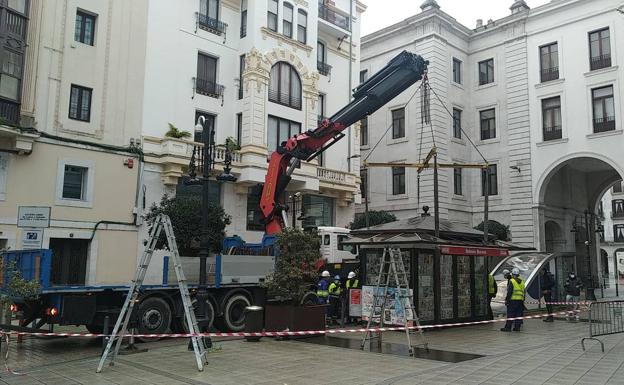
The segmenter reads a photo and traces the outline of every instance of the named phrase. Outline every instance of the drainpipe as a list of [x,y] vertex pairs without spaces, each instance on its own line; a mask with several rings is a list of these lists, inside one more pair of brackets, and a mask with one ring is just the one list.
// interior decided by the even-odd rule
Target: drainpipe
[[[350,32],[349,43],[349,69],[348,92],[348,101],[351,102],[352,100],[352,58],[353,24],[352,20],[353,16],[353,0],[350,0],[349,21]],[[348,132],[348,172],[351,172],[351,159],[352,153],[351,149],[352,133],[352,129],[353,128],[349,127]]]

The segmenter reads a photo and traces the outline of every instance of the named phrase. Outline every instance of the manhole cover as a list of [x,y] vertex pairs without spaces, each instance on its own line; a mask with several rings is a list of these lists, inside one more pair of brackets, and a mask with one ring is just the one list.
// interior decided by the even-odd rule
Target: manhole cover
[[[415,348],[415,357],[425,359],[453,363],[457,363],[483,357],[483,355],[465,353],[431,349],[427,350],[422,348]],[[315,337],[300,339],[296,341],[302,342],[328,346],[339,347],[349,349],[360,350],[361,339],[344,338],[324,336],[319,337]],[[398,356],[409,357],[409,353],[406,344],[390,343],[385,342],[381,344],[381,349],[378,345],[377,342],[373,341],[371,350],[366,346],[364,351],[378,353],[395,355]]]

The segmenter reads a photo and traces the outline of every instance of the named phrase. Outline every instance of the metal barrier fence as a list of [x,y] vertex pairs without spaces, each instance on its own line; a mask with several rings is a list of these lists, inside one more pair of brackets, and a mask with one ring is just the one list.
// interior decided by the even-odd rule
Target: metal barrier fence
[[602,302],[594,302],[590,304],[589,315],[589,337],[582,338],[581,342],[583,350],[585,350],[585,346],[584,342],[588,339],[598,341],[601,345],[602,352],[604,352],[604,342],[594,337],[609,335],[619,333],[624,333],[624,301],[606,301]]

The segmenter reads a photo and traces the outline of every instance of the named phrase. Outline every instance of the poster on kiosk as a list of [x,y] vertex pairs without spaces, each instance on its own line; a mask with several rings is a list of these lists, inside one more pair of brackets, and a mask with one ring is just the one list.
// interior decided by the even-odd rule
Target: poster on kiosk
[[[408,306],[407,313],[401,303],[401,296],[399,292],[396,288],[387,288],[383,319],[384,325],[405,325],[406,319],[410,324],[413,319],[412,311]],[[350,295],[350,315],[356,317],[361,316],[363,320],[367,321],[370,315],[374,300],[375,286],[363,286],[361,293],[356,299],[362,301],[359,305],[361,310],[359,315],[351,314],[352,302],[354,300],[353,295]],[[372,320],[378,324],[381,310],[379,305]],[[378,288],[379,303],[381,303],[385,287]],[[404,288],[403,290],[403,301],[409,301]],[[410,288],[410,296],[414,290]]]

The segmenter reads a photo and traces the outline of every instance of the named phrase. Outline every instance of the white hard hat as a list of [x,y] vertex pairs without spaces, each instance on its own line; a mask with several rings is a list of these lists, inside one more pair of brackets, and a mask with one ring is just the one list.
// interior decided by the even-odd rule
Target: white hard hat
[[511,274],[509,273],[511,272],[507,269],[505,269],[502,271],[503,275]]
[[326,270],[322,272],[321,276],[324,277],[330,277],[330,275],[329,271]]
[[520,272],[518,268],[513,268],[512,271],[512,275],[517,276],[521,275],[520,274]]
[[351,279],[355,277],[355,273],[353,272],[349,272],[348,275],[348,279]]

